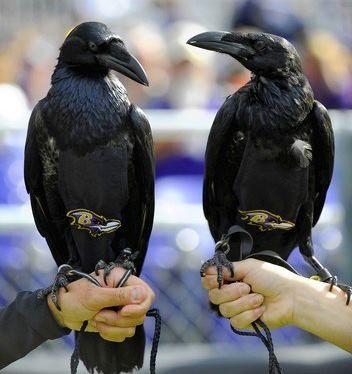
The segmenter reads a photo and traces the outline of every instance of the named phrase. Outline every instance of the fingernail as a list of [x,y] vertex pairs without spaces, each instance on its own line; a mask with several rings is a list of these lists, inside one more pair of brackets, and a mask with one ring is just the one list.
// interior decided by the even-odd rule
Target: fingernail
[[97,323],[94,321],[90,321],[90,323],[95,329],[97,327]]
[[142,291],[140,287],[136,287],[132,289],[131,294],[131,299],[133,302],[137,302],[141,300],[142,298]]
[[121,315],[125,317],[129,317],[130,315],[130,314],[127,310],[127,313],[123,308],[120,313],[121,313]]
[[260,305],[263,301],[263,296],[262,296],[258,294],[254,296],[253,297],[253,305],[256,306]]
[[255,313],[259,315],[261,315],[265,310],[265,306],[263,305],[255,309]]
[[105,322],[105,319],[104,318],[100,316],[97,316],[93,319],[97,322]]

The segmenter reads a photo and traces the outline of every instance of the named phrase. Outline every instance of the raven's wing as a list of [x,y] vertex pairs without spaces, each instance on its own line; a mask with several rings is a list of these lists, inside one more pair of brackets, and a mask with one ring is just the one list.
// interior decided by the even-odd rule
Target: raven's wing
[[205,216],[208,222],[211,233],[215,241],[220,240],[221,236],[226,233],[229,227],[235,222],[237,211],[236,207],[237,203],[233,189],[233,184],[240,166],[245,144],[245,138],[240,138],[236,139],[236,133],[240,132],[240,127],[235,118],[235,114],[237,107],[237,97],[235,94],[227,98],[217,113],[212,126],[208,139],[205,155],[205,175],[203,187],[203,208]]
[[[44,127],[40,109],[41,103],[40,101],[33,110],[29,122],[26,142],[25,146],[24,169],[24,178],[27,191],[30,195],[32,210],[36,226],[40,234],[45,237],[55,261],[58,265],[67,262],[69,255],[67,246],[53,217],[54,213],[56,217],[65,216],[65,212],[60,211],[61,204],[54,201],[48,202],[48,195],[45,190],[43,184],[43,170],[37,134],[39,129]],[[50,195],[55,199],[59,198],[58,194],[54,197],[56,191],[51,191]],[[59,210],[53,213],[49,208],[49,204]],[[52,186],[53,190],[56,187]]]
[[125,210],[129,222],[131,222],[128,232],[128,242],[131,243],[132,249],[140,251],[136,262],[137,273],[139,274],[141,270],[148,247],[149,238],[152,230],[154,215],[154,192],[155,164],[153,148],[153,142],[150,125],[144,113],[135,105],[131,105],[130,114],[130,119],[134,138],[133,163],[133,175],[129,175],[129,189],[130,196],[129,201]]
[[328,112],[324,106],[316,100],[313,109],[313,140],[312,144],[315,179],[315,192],[316,194],[314,204],[313,227],[317,223],[324,205],[326,194],[332,178],[334,161],[334,136],[330,118]]

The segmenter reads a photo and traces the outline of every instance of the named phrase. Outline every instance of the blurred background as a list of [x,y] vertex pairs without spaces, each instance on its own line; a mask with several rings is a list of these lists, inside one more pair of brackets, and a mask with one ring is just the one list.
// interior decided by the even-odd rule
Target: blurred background
[[[204,373],[222,372],[257,373],[266,372],[267,350],[256,338],[236,336],[232,333],[226,320],[220,320],[208,311],[206,293],[200,288],[199,265],[213,253],[214,244],[210,236],[201,206],[204,151],[209,130],[216,112],[226,97],[235,91],[249,79],[249,73],[230,57],[190,47],[185,44],[190,37],[203,31],[241,29],[261,30],[286,37],[295,45],[302,58],[304,68],[317,98],[330,110],[336,137],[336,160],[333,180],[321,219],[314,231],[314,240],[318,258],[347,283],[352,281],[352,167],[352,62],[352,0],[202,0],[0,0],[0,307],[12,301],[19,290],[33,290],[49,285],[57,271],[45,242],[36,231],[23,181],[23,153],[27,124],[31,110],[38,100],[46,95],[59,48],[68,31],[82,21],[102,21],[124,39],[128,48],[143,64],[151,85],[146,88],[120,76],[128,91],[130,99],[146,111],[153,130],[157,160],[156,201],[155,224],[142,277],[153,287],[157,294],[156,305],[161,311],[164,323],[162,331],[159,365],[161,373],[192,373],[200,370]],[[321,345],[315,337],[288,326],[273,333],[279,359],[287,373],[346,372],[345,364],[352,368],[352,361],[344,352],[329,345]],[[73,347],[72,335],[61,340],[47,343],[4,371],[8,373],[69,373],[69,357]],[[296,250],[289,260],[303,275],[312,275]],[[153,323],[149,320],[146,324],[149,340],[153,333]]]

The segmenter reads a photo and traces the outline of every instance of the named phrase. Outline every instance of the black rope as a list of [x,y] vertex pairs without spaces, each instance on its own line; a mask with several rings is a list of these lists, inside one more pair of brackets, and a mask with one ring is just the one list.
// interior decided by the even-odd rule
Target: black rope
[[[272,339],[270,330],[266,324],[259,319],[252,323],[252,326],[255,332],[242,331],[236,329],[231,326],[232,331],[239,335],[244,336],[255,336],[259,338],[263,343],[266,347],[269,353],[269,374],[276,374],[274,373],[282,374],[282,370],[280,366],[276,356],[274,352],[274,347]],[[228,246],[232,236],[235,235],[240,235],[240,249],[239,258],[242,259],[250,256],[253,246],[253,239],[250,233],[240,226],[234,225],[229,228],[227,233],[222,236],[222,242]],[[265,335],[260,331],[259,326],[263,329]]]
[[147,312],[147,316],[154,317],[155,321],[154,334],[153,336],[152,345],[150,357],[150,374],[155,374],[156,370],[156,360],[159,343],[161,330],[161,317],[158,309],[154,308],[152,309],[151,309]]
[[[252,325],[256,332],[263,342],[266,340],[268,345],[265,344],[269,352],[269,373],[275,373],[275,367],[276,369],[277,373],[282,374],[282,370],[280,366],[277,358],[274,352],[274,347],[270,330],[264,322],[259,319],[253,323],[252,324]],[[265,334],[265,336],[263,335],[257,325],[258,325],[264,330]]]
[[[236,329],[231,325],[232,331],[239,335],[244,336],[256,336],[261,340],[268,350],[269,354],[269,374],[276,374],[274,373],[282,374],[283,372],[280,366],[276,356],[274,352],[274,348],[270,330],[264,322],[259,319],[252,323],[252,327],[254,328],[255,332],[242,331]],[[265,331],[265,336],[258,327],[258,325]]]

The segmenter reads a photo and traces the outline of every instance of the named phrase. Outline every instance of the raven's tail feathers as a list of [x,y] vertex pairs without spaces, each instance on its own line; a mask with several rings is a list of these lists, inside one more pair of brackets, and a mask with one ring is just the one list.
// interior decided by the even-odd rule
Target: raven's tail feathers
[[[103,339],[97,333],[83,332],[84,331],[76,333],[76,345],[79,353],[79,357],[87,368],[88,372],[92,374],[95,372],[106,374],[116,374],[120,373],[131,372],[135,369],[139,369],[143,366],[143,362],[145,346],[145,335],[143,326],[137,326],[135,335],[121,343],[110,342]],[[71,373],[73,368],[72,366],[76,365],[76,371],[78,364],[78,359],[76,362],[73,354],[71,362]]]

